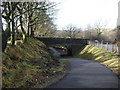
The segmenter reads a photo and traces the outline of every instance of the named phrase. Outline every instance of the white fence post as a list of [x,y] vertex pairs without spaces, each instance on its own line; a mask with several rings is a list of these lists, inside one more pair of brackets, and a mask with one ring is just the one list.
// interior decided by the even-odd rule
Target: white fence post
[[100,42],[99,42],[95,40],[96,41],[89,41],[89,45],[103,48],[109,51],[114,53],[115,52],[119,54],[120,54],[120,44],[110,44],[107,42],[104,46],[103,41],[103,40]]
[[101,48],[103,48],[103,39],[101,42]]
[[112,52],[114,52],[114,44],[112,44]]
[[108,43],[107,41],[106,48],[108,51]]

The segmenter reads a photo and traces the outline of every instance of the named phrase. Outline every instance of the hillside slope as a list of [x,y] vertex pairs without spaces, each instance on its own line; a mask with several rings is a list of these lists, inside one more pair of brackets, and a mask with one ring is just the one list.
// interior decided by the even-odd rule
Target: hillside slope
[[25,44],[23,44],[19,42],[13,47],[12,47],[8,45],[5,51],[5,53],[2,53],[2,68],[3,74],[2,72],[3,78],[3,82],[2,80],[3,86],[3,88],[21,88],[19,87],[32,88],[32,87],[37,88],[35,87],[36,85],[38,89],[39,88],[43,88],[54,82],[54,78],[56,81],[59,75],[60,76],[59,79],[66,73],[65,69],[67,62],[63,60],[52,59],[49,53],[45,44],[35,39],[31,38],[29,38],[27,43]]

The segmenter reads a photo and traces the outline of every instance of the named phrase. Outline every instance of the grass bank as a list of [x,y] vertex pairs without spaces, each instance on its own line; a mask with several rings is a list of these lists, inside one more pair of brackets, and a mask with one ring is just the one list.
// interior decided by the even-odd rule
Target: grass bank
[[5,53],[2,53],[2,82],[3,88],[44,88],[53,83],[57,81],[61,78],[66,74],[66,70],[67,62],[63,59],[52,59],[50,53],[49,53],[47,48],[45,44],[35,39],[31,38],[29,38],[27,43],[24,44],[19,42],[13,47],[12,47],[8,45],[5,51]]
[[82,58],[83,59],[92,60],[100,63],[111,69],[112,71],[120,77],[120,65],[119,60],[120,62],[120,55],[119,57],[117,53],[112,53],[108,51],[101,48],[95,47],[88,45],[86,45],[86,46],[82,48],[79,52],[74,55],[74,57]]

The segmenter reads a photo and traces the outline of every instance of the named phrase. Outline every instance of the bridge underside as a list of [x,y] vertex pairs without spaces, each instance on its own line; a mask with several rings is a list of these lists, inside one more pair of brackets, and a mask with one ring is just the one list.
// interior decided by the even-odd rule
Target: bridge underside
[[85,46],[86,44],[87,46],[87,39],[77,39],[63,38],[36,38],[46,44],[48,47],[62,46],[66,48],[67,48],[68,54],[68,55],[72,56],[70,55],[73,55],[81,49],[81,47]]
[[[75,53],[81,49],[81,47],[85,46],[81,44],[68,45],[64,44],[59,45],[61,44],[57,45],[59,44],[54,44],[56,45],[51,45],[48,47],[53,47],[60,46],[65,47],[67,50],[67,55],[70,56],[74,55]],[[63,48],[63,50],[64,50],[64,49]]]

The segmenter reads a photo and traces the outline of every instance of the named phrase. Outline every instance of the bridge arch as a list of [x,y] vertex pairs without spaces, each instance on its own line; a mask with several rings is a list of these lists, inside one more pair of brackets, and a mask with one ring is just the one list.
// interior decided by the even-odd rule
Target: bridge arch
[[82,48],[80,47],[87,45],[88,43],[87,44],[88,40],[89,39],[81,39],[67,38],[36,38],[41,41],[47,45],[49,47],[62,46],[67,48],[68,55],[71,56],[75,54],[75,52],[76,52],[80,49]]

